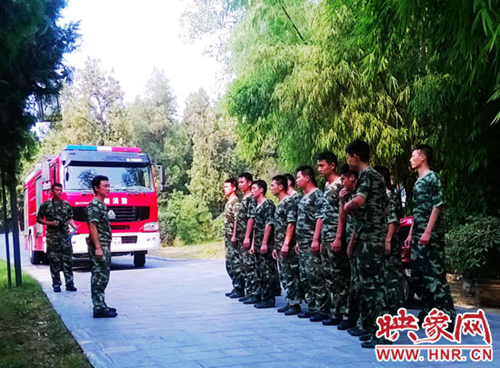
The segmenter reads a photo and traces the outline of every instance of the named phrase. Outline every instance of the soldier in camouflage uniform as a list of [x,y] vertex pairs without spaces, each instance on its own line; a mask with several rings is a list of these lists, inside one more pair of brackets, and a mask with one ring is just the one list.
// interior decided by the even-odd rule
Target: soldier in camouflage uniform
[[323,195],[317,187],[314,171],[310,166],[302,166],[297,169],[297,184],[305,193],[304,197],[299,201],[296,229],[296,233],[299,253],[300,281],[304,286],[305,294],[305,298],[309,309],[298,314],[298,318],[308,318],[313,322],[320,322],[328,317],[321,309],[324,301],[328,299],[328,294],[325,285],[320,249],[321,217],[321,212],[323,204]]
[[386,237],[385,246],[384,275],[387,297],[388,313],[392,315],[396,315],[399,308],[403,307],[404,301],[403,288],[402,290],[403,272],[401,258],[401,246],[398,235],[401,209],[396,195],[392,190],[391,175],[389,169],[383,166],[375,166],[374,169],[381,174],[386,185],[386,192],[388,199],[389,207],[389,211],[387,216],[388,232]]
[[369,157],[369,147],[367,143],[362,141],[353,141],[346,148],[350,168],[360,171],[353,197],[344,207],[346,215],[352,212],[356,217],[356,224],[355,231],[357,266],[359,274],[359,286],[360,312],[363,318],[363,327],[368,333],[367,340],[362,343],[363,348],[374,348],[376,344],[387,343],[384,339],[376,338],[376,318],[386,313],[386,295],[384,283],[384,267],[385,238],[387,233],[386,210],[388,204],[384,182],[380,174],[368,165]]
[[250,254],[252,227],[248,227],[250,223],[253,227],[253,219],[250,219],[250,214],[253,210],[255,206],[255,200],[251,194],[251,186],[253,179],[251,173],[241,173],[238,179],[238,186],[243,195],[240,203],[238,209],[235,226],[236,230],[232,238],[232,243],[237,242],[237,249],[241,256],[245,288],[245,296],[237,299],[242,302],[246,302],[250,299],[251,304],[258,302],[253,296],[257,287],[257,282],[255,268],[255,258],[253,254]]
[[[342,188],[342,181],[340,176],[336,174],[337,159],[336,155],[328,150],[318,155],[317,160],[318,173],[326,180],[323,205],[321,215],[322,220],[321,237],[322,244],[321,255],[326,286],[329,296],[321,308],[324,313],[328,315],[329,319],[322,321],[323,325],[339,325],[347,313],[347,307],[349,291],[350,277],[350,268],[349,261],[347,257],[347,246],[341,223],[339,228],[339,208],[340,200],[339,193]],[[347,319],[343,324],[342,329],[346,329],[352,326]]]
[[69,237],[68,223],[74,228],[76,228],[73,218],[73,210],[67,201],[61,199],[62,187],[61,183],[54,183],[51,187],[52,198],[42,203],[37,214],[37,222],[47,226],[46,238],[48,255],[53,288],[55,292],[61,292],[61,281],[60,277],[61,265],[65,279],[67,291],[77,291],[74,285],[72,266],[72,261],[73,249]]
[[295,179],[293,175],[291,174],[285,174],[284,176],[287,178],[288,186],[287,194],[293,199],[297,206],[302,198],[302,195],[295,190]]
[[256,200],[257,204],[254,211],[249,215],[254,219],[253,234],[253,243],[250,251],[255,255],[258,286],[255,294],[256,298],[262,300],[253,307],[260,309],[267,308],[271,308],[275,306],[275,300],[276,286],[279,282],[276,260],[271,256],[274,249],[274,238],[272,225],[274,217],[275,207],[274,203],[265,197],[267,190],[267,184],[261,180],[256,180],[252,185],[252,195]]
[[303,297],[300,292],[299,281],[300,274],[298,256],[295,250],[296,239],[295,238],[295,227],[297,219],[297,204],[293,197],[287,195],[288,185],[288,181],[285,176],[279,175],[272,178],[271,191],[280,200],[276,208],[273,223],[274,230],[275,248],[273,252],[273,256],[278,262],[279,275],[281,282],[287,293],[286,297],[288,302],[286,306],[278,309],[278,312],[287,315],[295,315],[301,312],[300,304]]
[[107,306],[105,300],[105,290],[109,281],[110,272],[111,254],[110,247],[112,239],[111,229],[108,214],[108,210],[103,200],[109,195],[110,188],[109,179],[105,176],[98,175],[93,178],[92,182],[92,186],[95,196],[90,202],[87,207],[87,219],[89,228],[88,249],[91,266],[91,294],[93,306],[93,314],[94,318],[112,318],[117,316],[116,309]]
[[442,185],[438,175],[429,168],[432,162],[433,150],[429,145],[421,145],[414,150],[410,159],[411,167],[418,171],[419,177],[414,185],[413,194],[413,224],[405,243],[408,247],[411,243],[411,268],[412,281],[416,292],[421,298],[421,304],[422,310],[419,315],[420,323],[433,307],[441,310],[449,316],[453,324],[455,320],[456,314],[449,286],[446,279],[446,273],[444,261],[444,235],[443,218],[441,211],[444,204]]
[[230,278],[232,279],[233,290],[225,295],[231,298],[239,298],[244,296],[244,280],[242,270],[240,253],[238,252],[237,242],[231,242],[232,238],[235,233],[235,222],[239,204],[237,194],[236,196],[237,181],[233,178],[225,181],[223,188],[224,194],[228,199],[224,211],[225,215],[224,220],[224,239],[226,258],[226,269]]
[[357,261],[355,249],[355,239],[354,232],[356,221],[353,214],[346,215],[343,209],[345,204],[351,200],[358,178],[358,172],[349,168],[349,165],[346,164],[341,170],[343,188],[339,194],[340,198],[340,212],[339,216],[345,224],[345,232],[346,240],[348,244],[347,255],[349,259],[351,271],[350,276],[350,283],[347,312],[342,323],[347,320],[346,324],[353,326],[346,329],[352,336],[359,336],[367,334],[362,327],[362,319],[359,313],[359,273],[357,267]]

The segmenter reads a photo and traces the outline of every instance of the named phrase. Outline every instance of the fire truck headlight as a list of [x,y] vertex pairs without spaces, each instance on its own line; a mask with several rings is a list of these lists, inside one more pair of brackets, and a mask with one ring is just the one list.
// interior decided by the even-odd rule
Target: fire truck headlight
[[159,229],[159,223],[157,222],[149,222],[151,223],[146,223],[144,226],[144,231],[158,231]]

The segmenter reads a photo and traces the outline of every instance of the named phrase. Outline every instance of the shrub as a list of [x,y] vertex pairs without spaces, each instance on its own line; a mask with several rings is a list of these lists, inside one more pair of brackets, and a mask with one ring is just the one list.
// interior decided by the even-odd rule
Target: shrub
[[212,238],[212,216],[206,204],[199,199],[191,195],[188,195],[183,198],[177,221],[177,229],[176,234],[178,238],[187,244],[192,244]]
[[468,217],[465,224],[453,227],[446,237],[446,253],[449,269],[462,274],[471,276],[475,278],[496,279],[500,279],[500,237],[500,219],[495,217],[487,216]]
[[180,211],[182,206],[182,202],[185,196],[182,192],[174,191],[169,197],[166,203],[161,203],[159,210],[159,216],[160,230],[162,241],[169,246],[173,246],[174,241],[176,237],[177,232],[178,220]]

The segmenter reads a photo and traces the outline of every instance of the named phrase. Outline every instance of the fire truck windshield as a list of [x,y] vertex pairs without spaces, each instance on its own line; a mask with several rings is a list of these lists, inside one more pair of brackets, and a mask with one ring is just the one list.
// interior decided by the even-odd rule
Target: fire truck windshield
[[66,191],[92,191],[91,182],[94,176],[99,175],[103,175],[108,176],[112,192],[154,192],[154,186],[152,178],[151,167],[148,165],[118,166],[109,166],[109,162],[106,166],[96,165],[96,163],[81,165],[70,165],[65,168],[64,185]]

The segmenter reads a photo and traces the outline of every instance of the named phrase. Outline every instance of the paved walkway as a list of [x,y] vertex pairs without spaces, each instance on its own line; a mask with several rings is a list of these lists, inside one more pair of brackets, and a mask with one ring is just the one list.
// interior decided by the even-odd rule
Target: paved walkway
[[[78,293],[63,292],[58,294],[52,292],[48,266],[34,266],[29,263],[26,252],[22,251],[24,268],[40,282],[53,306],[95,367],[136,367],[143,366],[166,367],[217,367],[222,366],[241,367],[385,367],[390,366],[433,367],[446,365],[450,367],[482,367],[487,363],[438,363],[426,361],[415,363],[389,363],[377,362],[374,350],[362,349],[357,339],[332,327],[327,327],[294,317],[286,317],[277,313],[276,309],[258,310],[229,299],[223,295],[230,287],[222,261],[175,261],[148,258],[146,268],[138,269],[133,267],[132,257],[117,257],[113,259],[111,278],[106,294],[108,304],[118,309],[119,316],[115,319],[93,319],[90,292],[90,272],[83,267],[75,270],[75,283],[78,288]],[[487,366],[500,366],[500,315],[487,314],[493,334],[494,361]],[[0,244],[0,257],[5,258],[5,248],[2,237]],[[480,343],[480,340],[466,337],[465,343]],[[281,296],[278,300],[278,307],[285,303]]]

